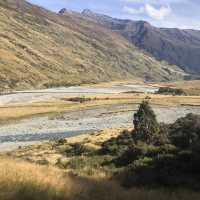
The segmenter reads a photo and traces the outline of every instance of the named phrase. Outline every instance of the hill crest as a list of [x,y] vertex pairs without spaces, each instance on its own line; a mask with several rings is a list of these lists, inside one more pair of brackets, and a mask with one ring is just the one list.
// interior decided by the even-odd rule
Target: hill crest
[[87,83],[93,83],[116,80],[135,79],[139,78],[152,81],[177,80],[175,79],[183,78],[184,74],[180,69],[175,66],[170,66],[165,63],[160,63],[131,44],[123,37],[109,29],[100,25],[96,22],[89,19],[79,13],[73,12],[67,12],[63,15],[57,14],[40,7],[33,5],[22,0],[5,0],[0,2],[0,85],[1,89],[25,89],[64,86]]

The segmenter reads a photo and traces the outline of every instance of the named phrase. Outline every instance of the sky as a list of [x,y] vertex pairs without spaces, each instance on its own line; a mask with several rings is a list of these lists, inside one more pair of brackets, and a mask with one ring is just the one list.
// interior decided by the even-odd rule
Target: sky
[[86,8],[98,13],[105,14],[113,17],[125,19],[140,20],[144,20],[150,22],[153,26],[174,28],[174,27],[186,29],[200,29],[200,0],[27,0],[30,2],[39,5],[48,9],[56,12],[63,8],[67,8],[68,10],[81,11]]

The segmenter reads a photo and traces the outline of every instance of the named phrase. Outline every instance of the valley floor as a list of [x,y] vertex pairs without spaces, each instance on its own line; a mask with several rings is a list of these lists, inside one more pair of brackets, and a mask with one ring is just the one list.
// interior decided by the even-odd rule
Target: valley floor
[[[19,146],[28,145],[51,139],[55,139],[87,133],[108,128],[128,128],[132,127],[132,122],[133,114],[137,109],[140,102],[148,95],[151,99],[150,101],[157,115],[160,122],[170,123],[174,122],[177,118],[182,117],[189,113],[200,114],[200,96],[177,96],[153,94],[159,89],[159,84],[146,84],[139,82],[128,82],[124,83],[108,83],[91,86],[79,86],[75,87],[30,91],[18,91],[12,94],[0,96],[0,151],[5,151],[13,149]],[[178,83],[174,83],[176,86]]]
[[82,155],[78,156],[65,154],[70,150],[69,145],[79,144],[84,145],[85,150],[96,151],[100,150],[102,144],[112,138],[116,138],[123,134],[123,129],[107,129],[103,131],[97,131],[91,134],[85,134],[63,140],[49,142],[38,145],[28,146],[5,154],[1,154],[0,159],[0,199],[9,200],[24,199],[41,200],[89,200],[93,199],[100,200],[135,200],[169,200],[167,199],[176,200],[198,200],[200,196],[199,192],[183,188],[176,189],[164,188],[158,188],[134,187],[130,189],[121,186],[118,180],[112,179],[110,175],[114,173],[112,166],[106,167],[100,167],[100,163],[111,160],[113,157],[97,155]]
[[[97,153],[102,147],[104,143],[114,138],[118,138],[127,132],[130,133],[133,128],[132,121],[134,113],[143,99],[147,96],[158,118],[159,122],[172,123],[178,118],[182,117],[189,113],[200,114],[200,96],[179,96],[154,94],[153,92],[158,90],[159,84],[149,84],[145,85],[141,83],[113,83],[112,85],[108,84],[103,84],[96,86],[89,86],[73,88],[76,92],[65,92],[69,89],[54,89],[44,92],[27,91],[0,97],[0,152],[0,199],[9,200],[21,199],[46,200],[89,200],[93,199],[100,200],[119,200],[126,199],[149,200],[153,199],[158,200],[165,200],[169,199],[174,200],[196,200],[200,199],[200,194],[197,192],[180,188],[175,190],[167,188],[136,188],[128,189],[121,187],[119,181],[112,178],[114,173],[120,170],[109,164],[104,166],[104,163],[108,163],[115,158],[111,155],[102,155]],[[171,83],[173,87],[178,83]],[[81,95],[77,93],[82,91]]]

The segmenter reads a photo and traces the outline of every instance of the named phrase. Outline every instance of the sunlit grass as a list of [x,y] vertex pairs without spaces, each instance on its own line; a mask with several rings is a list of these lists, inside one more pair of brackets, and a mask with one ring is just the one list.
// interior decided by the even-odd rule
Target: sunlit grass
[[151,199],[160,200],[191,200],[189,199],[198,200],[200,197],[200,195],[197,193],[189,191],[182,191],[180,190],[176,192],[161,190],[135,189],[127,190],[119,186],[117,183],[96,177],[95,178],[91,178],[71,177],[62,171],[55,168],[45,166],[45,167],[35,165],[29,163],[6,159],[0,159],[0,199],[5,200],[94,200],[92,199],[99,200],[153,200]]

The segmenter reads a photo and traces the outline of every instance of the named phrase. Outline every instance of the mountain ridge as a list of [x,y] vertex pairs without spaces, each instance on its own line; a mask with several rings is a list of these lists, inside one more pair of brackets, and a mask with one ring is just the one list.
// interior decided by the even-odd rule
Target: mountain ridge
[[18,89],[41,88],[63,86],[87,83],[94,83],[108,81],[130,79],[141,78],[147,80],[158,81],[175,80],[181,78],[185,75],[178,67],[159,62],[145,54],[121,36],[95,22],[93,22],[79,13],[69,11],[62,14],[57,14],[40,7],[31,4],[23,0],[4,0],[0,2],[0,89]]
[[200,31],[198,30],[187,29],[169,28],[160,28],[153,26],[149,23],[145,21],[138,21],[114,18],[100,14],[96,14],[92,11],[86,13],[82,12],[82,16],[83,15],[96,21],[102,25],[120,34],[133,44],[149,53],[159,61],[165,60],[170,64],[179,66],[184,70],[189,73],[194,74],[198,73],[200,76],[200,59],[199,61],[200,53]]

